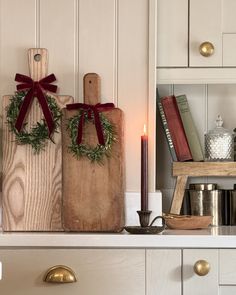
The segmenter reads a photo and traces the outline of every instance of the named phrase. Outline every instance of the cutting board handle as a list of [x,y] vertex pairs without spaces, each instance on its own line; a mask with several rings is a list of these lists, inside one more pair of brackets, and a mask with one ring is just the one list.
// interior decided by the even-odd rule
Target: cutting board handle
[[43,78],[47,75],[48,67],[48,50],[44,48],[32,48],[28,50],[28,59],[30,76],[34,81],[38,81]]
[[85,75],[83,79],[84,99],[84,103],[92,105],[94,105],[101,102],[101,80],[98,74],[94,73],[89,73]]

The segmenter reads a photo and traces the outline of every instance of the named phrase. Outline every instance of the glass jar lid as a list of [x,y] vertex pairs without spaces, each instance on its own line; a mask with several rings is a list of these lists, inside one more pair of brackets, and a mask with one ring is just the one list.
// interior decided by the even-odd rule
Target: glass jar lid
[[215,121],[216,127],[213,129],[209,131],[208,132],[207,134],[211,136],[218,135],[216,136],[221,135],[230,135],[228,134],[232,135],[232,131],[231,133],[227,128],[226,130],[223,126],[223,122],[224,123],[222,118],[221,115],[218,115],[217,119]]

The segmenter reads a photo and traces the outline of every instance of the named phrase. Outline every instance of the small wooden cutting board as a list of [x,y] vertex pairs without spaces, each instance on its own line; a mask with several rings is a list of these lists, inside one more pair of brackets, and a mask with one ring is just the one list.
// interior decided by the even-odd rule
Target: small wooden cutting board
[[[71,110],[63,109],[63,121],[62,125],[63,151],[63,222],[65,231],[96,232],[118,232],[122,230],[124,225],[124,162],[123,139],[123,112],[117,108],[104,112],[104,116],[115,126],[117,140],[112,146],[110,158],[104,157],[103,165],[96,163],[91,163],[89,159],[83,157],[77,160],[67,149],[71,141],[67,128],[68,119],[78,114],[78,110]],[[94,105],[100,102],[100,79],[97,74],[91,73],[84,76],[84,103]],[[86,123],[83,130],[83,139],[85,142],[96,146],[98,142],[96,130],[94,124]]]
[[[10,131],[7,123],[6,110],[12,96],[4,96],[3,99],[3,191],[3,231],[62,231],[61,214],[62,186],[61,187],[62,172],[61,133],[54,133],[53,137],[55,144],[48,140],[45,150],[38,154],[34,154],[31,145],[16,145],[14,134]],[[46,49],[30,49],[28,53],[30,73],[31,78],[36,82],[47,75],[47,67],[48,55]],[[36,97],[34,99],[26,119],[30,127],[44,117]],[[49,95],[54,97],[61,108],[67,104],[73,102],[72,96],[56,96],[51,94]]]

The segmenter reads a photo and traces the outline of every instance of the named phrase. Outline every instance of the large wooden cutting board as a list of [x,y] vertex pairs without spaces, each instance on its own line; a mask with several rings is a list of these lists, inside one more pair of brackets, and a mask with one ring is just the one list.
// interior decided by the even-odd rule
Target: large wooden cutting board
[[[62,230],[61,214],[62,186],[61,180],[62,174],[61,132],[53,134],[55,144],[49,141],[45,150],[35,155],[30,145],[17,145],[13,134],[6,123],[7,119],[5,110],[10,101],[11,96],[4,96],[3,99],[3,191],[3,231],[58,231]],[[46,49],[30,49],[28,53],[30,73],[31,78],[36,82],[47,75],[47,65],[48,55]],[[28,125],[31,126],[43,117],[40,106],[35,98],[28,114],[27,119]],[[74,99],[70,96],[54,96],[60,107],[64,107],[67,103],[72,103]],[[41,57],[39,61],[37,57]]]
[[[75,116],[79,111],[63,109],[62,136],[63,140],[63,219],[64,229],[68,231],[85,231],[92,232],[97,231],[106,232],[117,232],[121,231],[124,225],[124,162],[123,139],[123,114],[119,108],[104,112],[104,115],[114,124],[117,136],[117,140],[112,147],[112,156],[109,158],[104,157],[104,164],[91,163],[87,158],[82,158],[78,160],[68,151],[68,146],[71,142],[66,125],[69,118]],[[95,104],[100,102],[100,77],[93,73],[85,75],[84,80],[84,102],[88,104]],[[86,142],[96,146],[98,142],[94,124],[85,123],[83,134],[83,140]]]

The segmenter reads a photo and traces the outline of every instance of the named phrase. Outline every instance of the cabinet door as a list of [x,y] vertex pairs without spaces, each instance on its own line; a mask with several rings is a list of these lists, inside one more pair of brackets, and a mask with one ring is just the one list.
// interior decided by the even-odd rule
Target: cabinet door
[[220,291],[220,295],[235,295],[236,293],[236,250],[234,249],[220,249],[219,252],[219,277]]
[[[0,283],[0,294],[19,295],[55,295],[72,295],[76,294],[93,295],[103,295],[107,294],[118,295],[145,295],[145,250],[130,250],[120,249],[122,250],[83,249],[79,250],[75,249],[49,249],[41,250],[35,249],[33,250],[0,250],[0,261],[2,262],[3,274]],[[77,277],[77,282],[68,284],[52,284],[43,282],[43,278],[47,269],[55,265],[65,265],[73,269]]]
[[147,295],[168,295],[172,294],[177,295],[181,295],[181,250],[147,250],[146,260],[146,267],[147,275],[146,273],[147,283]]
[[[222,15],[222,8],[221,4],[222,0],[190,0],[190,12],[189,45],[189,60],[190,66],[195,67],[209,67],[222,66],[222,29],[221,25]],[[211,42],[214,46],[215,50],[213,55],[208,57],[202,56],[199,51],[199,46],[206,41]]]
[[222,19],[223,45],[223,66],[236,66],[236,57],[235,53],[236,49],[236,20],[235,16],[236,6],[236,1],[234,0],[223,0],[222,5]]
[[[219,295],[218,286],[218,250],[206,249],[187,249],[183,251],[183,295],[208,295],[210,294],[215,295]],[[209,273],[205,275],[199,275],[194,271],[194,267],[195,263],[200,260],[204,260],[209,263],[210,267]]]
[[188,67],[188,0],[157,0],[157,67]]
[[236,285],[236,250],[234,249],[223,249],[219,250],[219,255],[220,273],[219,272],[220,283],[222,285]]
[[[235,54],[236,46],[236,20],[235,16],[236,4],[236,0],[190,0],[190,13],[189,50],[190,48],[189,55],[190,66],[195,67],[217,67],[226,66],[224,67],[236,66],[236,58]],[[200,54],[199,49],[200,44],[206,41],[213,43],[215,49],[213,55],[209,57],[204,57]]]

